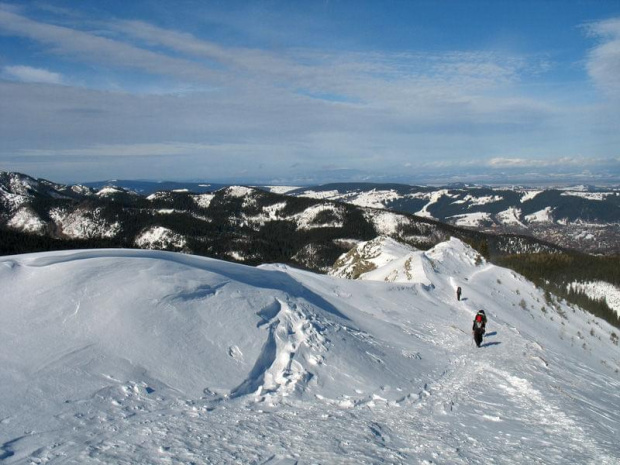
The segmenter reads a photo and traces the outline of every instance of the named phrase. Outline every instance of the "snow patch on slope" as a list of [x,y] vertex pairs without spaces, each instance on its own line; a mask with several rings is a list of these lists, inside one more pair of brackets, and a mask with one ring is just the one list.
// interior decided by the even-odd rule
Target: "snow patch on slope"
[[521,215],[521,209],[512,207],[496,214],[496,217],[501,224],[515,225],[525,227],[520,219]]
[[409,222],[408,218],[403,215],[386,211],[373,211],[372,213],[366,212],[365,213],[366,218],[372,221],[376,231],[381,235],[389,235],[396,234],[399,227],[410,223]]
[[203,194],[197,195],[192,196],[192,198],[197,205],[202,208],[208,208],[210,205],[212,201],[215,196],[215,194],[207,193]]
[[305,191],[298,195],[304,197],[315,199],[324,200],[335,199],[339,198],[340,194],[337,190],[333,190],[329,191]]
[[536,212],[525,216],[524,219],[529,223],[553,223],[553,207],[547,207],[544,209]]
[[411,198],[415,198],[428,199],[429,201],[422,209],[415,213],[416,215],[433,219],[434,218],[428,210],[429,207],[440,200],[444,196],[450,197],[454,197],[454,195],[451,195],[447,189],[442,189],[429,193],[418,193],[411,195]]
[[575,290],[584,293],[592,299],[597,300],[604,299],[609,307],[616,312],[620,319],[620,288],[610,283],[603,281],[593,281],[584,283],[578,282],[571,284],[570,287]]
[[484,196],[478,197],[468,194],[463,199],[459,200],[453,202],[453,204],[463,204],[468,203],[469,207],[476,206],[484,205],[497,202],[504,199],[500,196]]
[[47,225],[38,215],[28,208],[21,208],[16,212],[15,212],[7,223],[10,228],[28,233],[43,234],[47,226]]
[[266,189],[270,192],[278,194],[285,194],[291,191],[296,190],[300,188],[299,186],[261,186]]
[[603,201],[605,200],[607,196],[611,196],[615,195],[614,193],[594,192],[567,191],[561,193],[561,196],[573,196],[583,198],[588,200]]
[[279,213],[286,208],[287,204],[286,202],[280,202],[275,204],[264,206],[262,210],[265,215],[264,220],[275,220],[279,218]]
[[183,236],[178,234],[167,228],[159,226],[153,226],[140,233],[136,238],[135,241],[136,246],[147,249],[162,249],[181,250],[185,248],[187,244],[186,240]]
[[452,220],[455,225],[463,227],[477,227],[488,224],[492,223],[491,215],[486,212],[477,212],[473,213],[456,215],[448,217],[448,219]]
[[370,191],[357,193],[350,198],[347,198],[347,202],[358,206],[383,209],[388,202],[401,198],[400,195],[394,190],[381,190],[373,189]]
[[305,209],[304,211],[291,217],[295,220],[298,229],[308,229],[330,227],[338,228],[343,226],[343,207],[338,205],[326,204],[319,204]]
[[93,210],[81,210],[79,209],[69,212],[59,208],[54,208],[49,212],[52,219],[60,229],[63,235],[72,238],[80,239],[81,238],[110,238],[116,236],[122,228],[118,222],[111,223],[101,216],[102,211],[100,207]]
[[542,190],[529,190],[524,192],[526,193],[521,197],[520,202],[524,203],[535,198],[538,195],[543,192],[545,192]]

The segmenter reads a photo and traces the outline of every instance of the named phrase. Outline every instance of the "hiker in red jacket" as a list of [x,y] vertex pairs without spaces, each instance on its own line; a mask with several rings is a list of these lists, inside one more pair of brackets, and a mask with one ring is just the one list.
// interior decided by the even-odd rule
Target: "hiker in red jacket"
[[473,322],[472,329],[473,334],[475,342],[477,347],[480,347],[485,331],[487,319],[484,310],[479,310],[476,315]]

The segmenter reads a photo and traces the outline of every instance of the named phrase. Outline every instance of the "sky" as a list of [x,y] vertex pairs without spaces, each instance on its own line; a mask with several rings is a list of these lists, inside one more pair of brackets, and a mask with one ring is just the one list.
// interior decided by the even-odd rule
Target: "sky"
[[456,1],[441,0],[207,1],[45,0],[0,2],[0,169],[68,183],[115,179],[181,180],[299,185],[343,181],[426,183],[472,182],[489,183],[620,183],[620,0]]

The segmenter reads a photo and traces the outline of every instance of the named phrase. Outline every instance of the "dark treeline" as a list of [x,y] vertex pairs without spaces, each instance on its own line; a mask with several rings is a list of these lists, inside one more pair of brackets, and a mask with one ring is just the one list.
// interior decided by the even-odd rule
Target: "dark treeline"
[[38,252],[62,250],[102,248],[127,248],[128,246],[124,241],[116,239],[59,239],[38,235],[12,231],[13,230],[0,229],[0,255],[12,255]]
[[542,288],[549,291],[571,303],[580,306],[615,326],[620,328],[620,320],[614,310],[609,307],[604,299],[592,299],[583,292],[574,289],[569,286],[574,283],[584,283],[594,281],[603,281],[620,286],[620,256],[594,256],[577,253],[566,253],[554,254],[540,253],[534,254],[513,255],[495,258],[494,262],[501,266],[507,267],[521,274]]

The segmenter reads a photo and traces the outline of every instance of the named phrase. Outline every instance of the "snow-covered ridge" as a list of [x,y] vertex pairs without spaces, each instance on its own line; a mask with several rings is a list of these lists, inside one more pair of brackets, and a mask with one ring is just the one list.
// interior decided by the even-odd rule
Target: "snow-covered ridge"
[[378,208],[383,208],[389,202],[399,198],[401,196],[394,190],[380,190],[374,189],[368,192],[363,192],[351,196],[347,201],[349,203],[363,207]]
[[305,197],[323,200],[329,200],[337,198],[341,194],[336,190],[331,191],[305,191],[300,194],[300,196]]
[[[290,194],[295,195],[362,205],[408,213],[462,227],[471,228],[484,232],[526,234],[562,247],[567,247],[590,253],[618,253],[620,240],[620,191],[618,187],[598,188],[583,186],[544,189],[519,186],[496,188],[487,186],[461,185],[442,187],[370,184],[363,185],[342,183],[301,189]],[[586,222],[600,229],[596,235],[589,235]],[[568,242],[564,240],[567,236],[571,238]]]
[[[620,421],[618,331],[600,320],[554,299],[547,301],[542,291],[513,272],[481,262],[472,249],[453,239],[424,253],[430,286],[412,282],[356,281],[327,277],[275,264],[254,268],[183,254],[138,250],[65,251],[0,258],[0,319],[0,405],[2,409],[0,455],[6,464],[38,462],[93,463],[432,463],[479,464],[481,443],[487,460],[510,465],[525,463],[614,463],[620,453],[615,431]],[[469,332],[474,313],[484,307],[489,318],[483,349],[474,348]],[[383,250],[416,254],[421,252],[383,240]],[[456,285],[464,288],[461,302],[455,298]]]
[[97,196],[104,197],[110,196],[118,194],[124,193],[125,191],[119,188],[111,186],[110,186],[100,189],[96,194]]
[[336,277],[375,281],[414,283],[431,286],[434,280],[434,274],[441,273],[450,275],[457,274],[461,268],[473,268],[486,264],[485,260],[473,249],[456,238],[452,238],[447,242],[441,243],[427,251],[421,251],[409,246],[400,243],[388,237],[379,237],[371,241],[360,243],[349,252],[338,259],[329,274]]
[[590,200],[601,201],[605,200],[606,197],[613,195],[618,195],[618,193],[593,192],[570,191],[567,191],[562,193],[563,196],[573,196],[582,198]]
[[278,194],[285,194],[294,190],[296,190],[300,188],[299,186],[283,186],[280,185],[276,186],[260,186],[263,188],[269,191],[270,192]]
[[338,259],[329,274],[333,276],[352,279],[363,278],[367,273],[382,267],[389,263],[418,251],[414,248],[400,243],[388,237],[381,236],[371,241],[360,243]]
[[246,197],[253,194],[255,192],[253,188],[242,186],[231,186],[222,190],[225,194],[233,197]]
[[471,195],[466,195],[463,199],[452,202],[454,204],[466,204],[470,207],[473,206],[486,205],[492,203],[498,202],[502,200],[502,197],[497,195],[489,196],[476,197]]

